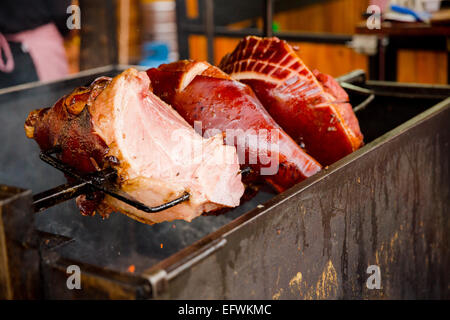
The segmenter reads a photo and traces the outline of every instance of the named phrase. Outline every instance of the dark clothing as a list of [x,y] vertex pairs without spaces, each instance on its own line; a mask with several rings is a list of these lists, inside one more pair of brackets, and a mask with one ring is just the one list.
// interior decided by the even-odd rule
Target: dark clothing
[[14,70],[10,73],[6,73],[0,72],[0,88],[12,86],[28,82],[38,81],[38,76],[33,62],[31,57],[29,53],[22,50],[22,44],[15,42],[9,42],[10,49],[15,61],[15,66]]
[[[55,78],[55,69],[62,74],[67,73],[67,62],[56,64],[52,57],[64,57],[58,61],[65,59],[63,44],[56,44],[59,39],[70,31],[66,26],[66,22],[69,15],[66,11],[72,0],[0,0],[0,57],[3,61],[0,65],[0,88],[16,85],[23,83],[41,80],[47,80]],[[48,62],[53,64],[54,68],[46,68],[42,66],[43,57],[49,57]],[[56,45],[45,46],[51,41]],[[13,70],[10,69],[13,62]]]
[[54,22],[63,36],[67,34],[69,30],[66,25],[66,21],[69,15],[66,13],[67,7],[71,4],[71,0],[0,0],[0,33],[7,34],[12,34],[33,29],[51,22]]

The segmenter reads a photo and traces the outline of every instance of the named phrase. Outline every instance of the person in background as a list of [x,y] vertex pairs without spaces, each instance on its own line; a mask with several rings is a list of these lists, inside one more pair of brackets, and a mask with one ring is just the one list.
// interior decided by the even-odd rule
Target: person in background
[[1,0],[0,5],[0,88],[11,86],[33,81],[50,81],[66,76],[68,72],[68,65],[63,42],[63,36],[69,32],[66,23],[68,15],[66,11],[71,2],[70,0]]

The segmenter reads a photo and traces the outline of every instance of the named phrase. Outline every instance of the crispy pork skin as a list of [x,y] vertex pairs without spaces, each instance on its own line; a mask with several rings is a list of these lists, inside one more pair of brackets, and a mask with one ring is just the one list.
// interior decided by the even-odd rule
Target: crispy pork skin
[[117,185],[120,190],[148,206],[156,206],[181,196],[185,191],[190,194],[189,200],[166,210],[156,213],[147,213],[136,209],[112,197],[97,193],[79,197],[76,202],[83,214],[92,214],[95,210],[104,216],[117,210],[139,221],[150,224],[179,219],[189,221],[205,212],[222,208],[238,206],[244,189],[239,172],[239,164],[235,148],[223,144],[223,138],[221,134],[204,139],[174,110],[151,92],[149,79],[145,72],[139,72],[134,69],[129,69],[112,79],[102,77],[93,82],[90,87],[77,89],[57,102],[53,107],[32,111],[26,120],[25,129],[27,136],[36,140],[43,151],[58,146],[62,151],[60,157],[62,161],[83,173],[90,173],[110,166],[116,169],[118,174]]
[[194,127],[200,126],[203,134],[207,136],[217,131],[224,133],[226,143],[237,147],[241,164],[252,167],[255,178],[259,175],[264,178],[278,191],[282,191],[288,188],[319,171],[322,167],[312,157],[307,154],[284,132],[266,111],[253,92],[247,85],[236,81],[219,69],[204,62],[200,62],[184,60],[164,65],[147,71],[152,83],[154,93],[171,105]]
[[313,74],[305,65],[288,43],[275,37],[269,38],[261,38],[253,36],[248,36],[241,41],[232,53],[225,56],[220,63],[220,68],[230,75],[233,79],[239,80],[249,85],[254,91],[266,109],[288,134],[300,144],[305,146],[305,150],[323,165],[329,165],[357,149],[363,144],[363,139],[356,116],[348,103],[348,96],[335,80],[329,76],[318,73]]

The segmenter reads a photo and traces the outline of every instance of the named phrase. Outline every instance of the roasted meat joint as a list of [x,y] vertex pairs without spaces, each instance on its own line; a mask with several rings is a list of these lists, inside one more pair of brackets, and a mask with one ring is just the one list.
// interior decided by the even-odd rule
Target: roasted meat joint
[[288,43],[275,37],[269,38],[261,38],[253,36],[248,36],[241,41],[232,53],[225,56],[220,63],[220,68],[233,78],[249,85],[270,114],[290,136],[300,144],[305,146],[305,150],[323,165],[329,165],[359,148],[363,142],[363,137],[360,131],[358,121],[348,101],[348,97],[345,92],[333,78],[318,71],[311,72]]
[[169,106],[151,93],[149,80],[146,74],[133,69],[129,69],[112,79],[102,78],[95,80],[89,87],[76,89],[70,94],[57,101],[53,107],[32,111],[26,120],[25,127],[27,136],[34,139],[43,151],[57,147],[61,149],[60,160],[84,173],[89,173],[111,165],[117,172],[117,184],[120,189],[139,201],[148,205],[157,205],[178,197],[187,192],[190,196],[187,201],[162,212],[149,214],[131,207],[123,202],[103,194],[96,197],[79,196],[77,203],[83,214],[92,214],[95,210],[104,216],[116,210],[145,223],[156,223],[169,220],[182,219],[189,221],[204,212],[224,207],[238,206],[244,190],[235,148],[224,145],[222,135],[213,136],[207,139],[201,137]]
[[276,38],[245,37],[234,52],[224,57],[219,68],[202,61],[182,60],[140,72],[131,68],[113,78],[99,77],[88,86],[78,88],[55,103],[53,107],[31,111],[25,123],[26,135],[36,141],[43,152],[55,152],[59,161],[85,176],[111,167],[115,174],[113,183],[117,192],[138,203],[149,207],[156,206],[185,197],[178,203],[158,212],[147,212],[101,190],[79,195],[76,202],[82,214],[91,215],[97,212],[103,216],[118,211],[144,223],[151,224],[178,219],[189,221],[206,212],[220,212],[239,205],[246,187],[267,183],[277,192],[282,192],[320,171],[322,167],[333,163],[361,146],[363,137],[346,93],[334,78],[316,71],[312,72],[303,64],[289,44]]
[[250,166],[255,173],[263,178],[278,191],[283,191],[319,171],[321,167],[319,163],[301,149],[279,126],[264,108],[252,90],[246,85],[235,80],[216,67],[212,66],[205,62],[198,62],[185,60],[162,66],[147,71],[152,83],[155,94],[171,105],[194,127],[197,123],[203,134],[207,136],[217,131],[224,133],[226,144],[236,146],[241,164]]

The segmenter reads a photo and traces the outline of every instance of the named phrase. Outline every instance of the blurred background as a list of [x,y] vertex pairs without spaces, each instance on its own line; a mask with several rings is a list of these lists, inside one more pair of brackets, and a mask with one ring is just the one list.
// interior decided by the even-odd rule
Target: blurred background
[[[410,82],[444,84],[448,83],[450,35],[450,21],[449,1],[427,0],[254,0],[247,1],[236,0],[65,0],[59,14],[59,19],[69,19],[76,11],[66,10],[68,5],[78,5],[80,14],[80,29],[61,31],[67,63],[67,74],[74,74],[83,70],[111,64],[127,64],[151,67],[167,62],[186,58],[209,61],[217,64],[224,55],[233,50],[240,38],[248,34],[265,35],[275,35],[299,47],[299,55],[309,67],[336,77],[356,69],[364,69],[371,79]],[[0,5],[5,15],[12,16],[3,9],[10,0]],[[8,31],[2,30],[0,22],[0,30],[10,42]],[[5,46],[3,46],[3,60],[5,60]],[[32,77],[20,81],[33,81]],[[51,4],[52,0],[43,1]],[[48,58],[50,64],[53,58]]]

